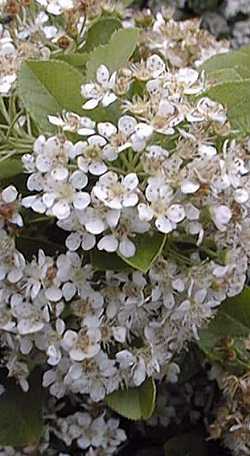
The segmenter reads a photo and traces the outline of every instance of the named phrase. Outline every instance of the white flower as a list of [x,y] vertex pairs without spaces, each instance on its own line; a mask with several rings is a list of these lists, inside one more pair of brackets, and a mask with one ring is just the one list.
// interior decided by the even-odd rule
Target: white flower
[[63,334],[65,331],[65,322],[61,319],[59,317],[56,321],[54,334],[53,335],[51,339],[53,339],[48,341],[48,347],[46,352],[48,357],[47,361],[49,365],[54,366],[58,365],[62,359],[62,355],[60,347],[61,341]]
[[146,191],[146,197],[150,204],[140,203],[138,206],[140,220],[149,221],[155,218],[155,225],[158,230],[163,233],[168,233],[174,230],[177,224],[184,220],[185,216],[185,211],[184,206],[178,203],[174,203],[173,199],[174,197],[173,190],[159,178],[150,178]]
[[7,32],[0,39],[0,62],[1,66],[0,75],[0,95],[5,96],[9,94],[14,83],[17,77],[17,71],[18,67],[17,62],[17,52],[11,38]]
[[50,25],[44,25],[48,22],[49,18],[49,17],[44,11],[40,11],[37,15],[32,21],[31,23],[23,25],[21,29],[18,33],[18,38],[22,40],[26,40],[30,38],[36,34],[43,34],[44,32],[45,37],[49,39],[55,38],[58,32],[58,31],[57,27]]
[[174,76],[175,83],[176,83],[181,94],[182,93],[185,95],[197,95],[203,91],[204,89],[202,82],[199,81],[199,72],[191,68],[180,68]]
[[139,198],[138,195],[138,186],[139,180],[135,173],[130,173],[124,177],[120,177],[113,172],[108,172],[99,178],[99,180],[93,189],[94,195],[108,207],[112,209],[119,209],[136,206]]
[[4,188],[0,195],[0,208],[1,212],[0,217],[0,226],[3,227],[7,223],[11,223],[20,227],[24,226],[23,225],[23,218],[18,212],[19,201],[18,200],[18,193],[16,189],[13,185]]
[[68,251],[66,254],[62,254],[58,256],[56,263],[58,271],[57,272],[57,279],[63,284],[61,293],[66,301],[70,301],[74,296],[77,293],[81,295],[84,290],[89,290],[90,288],[89,281],[92,276],[92,270],[91,265],[87,264],[83,267],[81,257],[75,252]]
[[26,297],[30,296],[32,300],[37,296],[40,291],[42,286],[46,281],[48,270],[53,267],[53,260],[50,258],[45,256],[43,250],[39,249],[38,254],[38,258],[33,260],[25,266],[25,275],[23,279],[23,283],[22,287],[25,291]]
[[[24,165],[28,172],[33,172],[37,171],[40,173],[46,173],[51,172],[55,169],[66,166],[72,153],[73,149],[73,144],[69,141],[59,138],[61,137],[54,136],[47,139],[41,134],[34,143],[32,155],[24,155],[23,160]],[[33,175],[28,179],[28,186],[29,190],[40,190],[39,185],[34,187],[33,187],[30,182]],[[40,186],[42,181],[40,176]]]
[[12,284],[14,284],[21,280],[23,276],[24,270],[26,264],[24,256],[14,248],[14,246],[8,237],[4,230],[0,230],[0,257],[1,261],[0,266],[0,280],[4,280],[6,278]]
[[156,54],[152,54],[147,60],[146,63],[146,67],[150,74],[152,78],[158,78],[164,75],[166,68],[164,60]]
[[227,226],[229,223],[232,217],[232,213],[230,208],[224,205],[220,205],[220,206],[211,207],[210,209],[210,213],[213,221],[217,228],[221,231],[225,231],[227,230]]
[[88,221],[87,211],[93,208],[88,208],[82,211],[75,210],[77,211],[72,212],[68,218],[62,220],[58,220],[57,225],[64,230],[70,232],[70,233],[65,242],[66,247],[71,251],[76,251],[81,246],[83,250],[91,250],[95,246],[96,240],[95,235],[87,231],[84,225],[87,219]]
[[101,333],[99,327],[101,322],[95,317],[87,317],[83,320],[85,325],[78,333],[71,330],[67,330],[64,335],[62,342],[62,346],[65,350],[69,352],[70,358],[74,361],[81,361],[94,357],[99,352],[100,348]]
[[108,207],[104,206],[100,203],[99,205],[95,203],[95,207],[91,208],[87,208],[86,213],[85,226],[88,232],[95,234],[101,234],[107,228],[114,228],[117,226],[120,216],[120,210],[109,209]]
[[117,353],[116,356],[117,361],[122,369],[126,369],[131,368],[134,364],[136,359],[134,355],[128,350],[125,349]]
[[70,216],[72,209],[83,210],[90,204],[90,195],[86,192],[81,191],[88,184],[88,179],[86,175],[79,170],[75,171],[70,175],[67,169],[62,167],[59,167],[54,169],[50,176],[47,177],[44,182],[44,192],[42,196],[30,196],[23,198],[22,203],[24,207],[31,207],[34,211],[42,213],[47,213],[56,217],[60,220],[65,219]]
[[136,251],[136,246],[133,239],[135,233],[143,233],[149,231],[150,225],[146,222],[142,222],[139,218],[137,213],[135,209],[131,208],[122,211],[121,216],[119,220],[119,224],[112,230],[112,234],[108,234],[101,238],[97,245],[99,250],[104,250],[108,252],[114,252],[118,250],[123,256],[127,257],[131,257],[135,255]]
[[134,117],[127,115],[123,115],[119,120],[116,128],[112,123],[108,122],[100,122],[97,127],[99,134],[105,137],[108,141],[108,143],[105,147],[105,153],[111,156],[113,155],[115,160],[119,153],[131,147],[135,152],[141,152],[145,147],[147,142],[153,133],[153,127],[147,123],[141,122],[138,123]]
[[103,400],[106,395],[117,389],[119,385],[117,371],[114,360],[108,358],[107,354],[101,350],[99,350],[98,354],[93,357],[90,362],[76,363],[76,361],[69,370],[67,375],[65,378],[65,383],[68,384],[73,392],[83,394],[88,394],[93,401],[98,401]]
[[54,15],[60,15],[65,11],[72,9],[74,7],[74,3],[73,0],[36,0],[40,5],[45,7],[46,8],[48,13],[50,13]]
[[172,135],[175,131],[175,127],[179,124],[184,121],[187,108],[183,103],[183,105],[178,102],[174,100],[173,101],[168,97],[164,98],[164,97],[160,99],[154,116],[151,122],[152,127],[154,131],[166,135]]
[[89,287],[90,288],[81,290],[81,294],[79,299],[73,301],[71,305],[72,306],[73,314],[78,317],[81,318],[83,323],[86,316],[91,315],[98,317],[102,316],[104,304],[104,299],[101,293],[96,291]]
[[105,138],[99,135],[94,135],[89,138],[87,142],[79,142],[75,144],[74,148],[76,156],[78,157],[77,162],[79,169],[86,173],[89,172],[94,175],[100,175],[105,173],[108,169],[107,165],[104,161],[112,161],[117,158],[116,153],[115,155],[110,147],[104,147],[108,144]]
[[191,112],[186,115],[187,120],[192,123],[192,122],[196,122],[213,121],[219,123],[223,125],[226,122],[227,118],[225,111],[222,105],[206,97],[199,100],[195,109]]
[[57,116],[49,115],[48,118],[50,123],[56,126],[61,128],[65,131],[75,132],[83,136],[89,136],[95,133],[95,122],[90,119],[91,118],[85,117],[81,117],[75,113],[69,112],[64,111],[61,116]]
[[26,335],[35,333],[41,331],[44,327],[45,323],[49,321],[49,317],[48,310],[46,306],[44,301],[37,298],[33,300],[32,304],[27,301],[24,301],[21,295],[16,294],[12,296],[11,301],[11,310],[13,315],[17,320],[17,330],[20,335]]
[[110,73],[108,69],[105,65],[101,65],[97,70],[96,75],[96,81],[98,82],[93,82],[82,85],[81,89],[81,93],[84,98],[89,100],[83,104],[83,109],[87,110],[91,110],[96,108],[100,103],[105,107],[106,107],[113,103],[117,98],[117,97],[113,91],[115,87],[116,79],[116,72],[110,75]]

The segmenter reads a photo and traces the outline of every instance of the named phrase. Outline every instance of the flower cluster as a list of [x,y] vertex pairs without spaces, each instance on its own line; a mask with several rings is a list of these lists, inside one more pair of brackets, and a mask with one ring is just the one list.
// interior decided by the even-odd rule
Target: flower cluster
[[[175,357],[189,341],[199,338],[199,329],[207,323],[225,298],[239,294],[245,285],[250,255],[249,221],[250,217],[250,141],[233,139],[224,107],[207,97],[208,82],[197,66],[212,55],[229,49],[225,43],[218,43],[204,31],[199,30],[197,22],[176,23],[172,18],[159,13],[157,17],[131,16],[108,1],[39,0],[34,4],[38,14],[31,22],[22,5],[15,14],[16,36],[4,29],[0,41],[0,92],[12,100],[15,108],[15,82],[21,63],[29,57],[62,57],[61,47],[79,52],[86,42],[81,41],[91,20],[104,12],[108,14],[116,12],[124,29],[139,24],[141,33],[138,49],[128,63],[113,72],[105,61],[97,68],[95,80],[84,80],[78,94],[83,115],[65,110],[48,114],[48,128],[38,132],[27,113],[24,120],[27,130],[23,139],[13,143],[12,155],[21,154],[25,183],[21,185],[4,185],[0,195],[0,340],[3,351],[3,363],[10,377],[14,377],[24,391],[29,391],[29,373],[38,364],[42,371],[42,384],[54,404],[71,403],[70,413],[55,416],[49,431],[65,446],[64,456],[77,447],[89,456],[112,455],[126,438],[117,421],[105,413],[95,414],[79,407],[83,403],[98,408],[106,396],[125,387],[138,387],[148,379],[176,381],[180,371]],[[37,241],[36,254],[27,252],[23,241]],[[55,454],[49,443],[40,450],[42,454]],[[6,142],[10,143],[11,127],[7,129]],[[10,448],[2,454],[19,455]],[[26,140],[32,136],[32,147]],[[54,247],[50,254],[47,244]],[[73,413],[75,403],[79,408]],[[14,124],[20,116],[16,114]]]
[[213,375],[216,379],[223,393],[224,398],[222,403],[215,408],[215,420],[210,426],[210,435],[212,439],[222,439],[224,445],[231,450],[233,455],[242,456],[248,455],[250,450],[249,445],[249,397],[248,397],[250,385],[249,372],[243,375],[231,375],[218,366],[213,367]]

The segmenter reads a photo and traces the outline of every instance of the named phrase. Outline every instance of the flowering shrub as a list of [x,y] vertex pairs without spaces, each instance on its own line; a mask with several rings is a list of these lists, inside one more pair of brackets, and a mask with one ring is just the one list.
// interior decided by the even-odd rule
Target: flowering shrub
[[[2,362],[1,383],[0,442],[3,455],[21,455],[34,451],[48,455],[85,454],[89,456],[112,455],[126,441],[126,434],[111,410],[133,420],[148,419],[153,414],[157,384],[162,381],[176,383],[182,368],[179,355],[191,340],[196,342],[209,359],[226,366],[218,335],[230,335],[226,324],[214,331],[223,319],[224,312],[206,329],[209,321],[227,298],[239,295],[246,285],[250,250],[249,223],[250,170],[249,111],[248,50],[228,54],[227,42],[217,42],[206,32],[200,30],[198,20],[176,23],[168,10],[154,17],[150,12],[136,13],[118,2],[69,0],[1,1],[2,20],[0,43],[0,118],[1,124],[0,193],[0,327]],[[232,336],[247,337],[248,329],[243,333],[235,331]],[[242,361],[235,350],[234,366]],[[208,60],[214,54],[227,53]],[[228,438],[225,443],[235,448]]]

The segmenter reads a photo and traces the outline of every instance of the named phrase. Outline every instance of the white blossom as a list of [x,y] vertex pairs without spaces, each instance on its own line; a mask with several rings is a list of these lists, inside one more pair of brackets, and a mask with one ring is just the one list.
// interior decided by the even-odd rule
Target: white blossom
[[99,178],[97,183],[93,189],[94,195],[108,207],[112,209],[117,209],[117,210],[128,207],[134,207],[138,202],[138,178],[135,173],[128,174],[124,177],[119,178],[114,172],[108,172]]
[[105,65],[101,65],[97,70],[96,75],[96,82],[90,82],[85,84],[81,86],[81,93],[84,99],[88,100],[83,105],[83,109],[88,110],[94,109],[101,103],[103,107],[106,107],[113,103],[117,98],[114,92],[115,85],[116,79],[116,72],[110,75],[109,69]]
[[139,204],[138,208],[140,220],[149,221],[155,218],[155,225],[158,230],[164,233],[168,233],[174,230],[177,224],[184,220],[185,216],[185,210],[182,204],[176,203],[174,201],[174,193],[169,185],[162,183],[161,179],[155,178],[149,178],[149,184],[146,190],[146,197],[149,204],[141,203]]

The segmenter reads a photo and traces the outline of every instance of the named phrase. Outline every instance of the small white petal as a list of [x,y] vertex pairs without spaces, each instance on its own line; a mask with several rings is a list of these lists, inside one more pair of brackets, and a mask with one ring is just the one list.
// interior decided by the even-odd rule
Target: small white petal
[[231,220],[232,214],[230,208],[224,205],[222,205],[215,207],[211,208],[211,212],[212,218],[216,226],[220,231],[224,231],[226,230],[226,226],[229,222]]
[[244,189],[236,189],[234,193],[234,200],[240,204],[246,203],[244,202],[248,201],[249,197],[248,191]]
[[78,129],[77,132],[80,136],[89,136],[95,133],[95,131],[96,130],[89,128],[82,127]]
[[67,169],[62,167],[58,167],[58,168],[53,169],[51,173],[52,178],[58,181],[63,181],[67,179],[69,173]]
[[148,221],[152,220],[154,214],[153,210],[147,205],[142,203],[138,205],[138,210],[140,219],[144,221]]
[[89,171],[92,175],[99,176],[103,174],[107,171],[107,166],[102,162],[94,162],[96,163],[91,163],[89,167]]
[[90,218],[86,221],[85,226],[86,230],[90,233],[97,235],[102,233],[106,228],[106,226],[102,219],[97,217],[95,218]]
[[30,320],[23,319],[21,320],[20,320],[17,326],[17,331],[18,329],[19,334],[23,335],[30,334],[38,332],[42,330],[44,326],[44,323],[42,322],[37,322]]
[[154,130],[152,126],[145,123],[138,123],[138,124],[136,127],[135,132],[139,139],[149,139],[153,133]]
[[43,202],[47,208],[49,208],[53,206],[55,199],[56,195],[53,193],[44,193],[44,194],[42,198]]
[[105,65],[101,65],[97,70],[96,75],[97,82],[99,82],[102,86],[102,84],[106,84],[109,80],[110,76],[110,73],[108,69]]
[[127,189],[131,191],[134,190],[138,186],[139,182],[137,175],[134,173],[129,173],[131,174],[126,175],[124,179],[124,185],[126,188]]
[[108,122],[101,122],[97,124],[98,133],[101,135],[107,138],[109,138],[117,133],[117,129],[112,123]]
[[95,246],[96,240],[94,235],[88,233],[84,233],[82,236],[82,240],[81,245],[83,249],[83,250],[88,251],[92,249]]
[[130,257],[134,256],[136,252],[136,248],[133,242],[128,239],[124,239],[126,240],[121,241],[119,245],[119,250],[121,254],[125,257]]
[[120,118],[118,122],[118,129],[123,133],[124,133],[126,137],[130,136],[134,131],[137,124],[137,123],[136,119],[130,116],[125,115]]
[[[95,109],[98,105],[100,100],[98,99],[91,99],[84,103],[82,107],[85,110],[91,110]],[[78,132],[80,135],[84,135],[84,129],[79,129]]]
[[185,180],[181,185],[181,189],[182,193],[186,194],[190,194],[194,193],[198,190],[200,186],[199,183],[196,183],[191,181]]
[[62,297],[62,293],[61,289],[54,286],[52,286],[45,291],[45,295],[47,299],[53,302],[58,302]]
[[12,203],[16,200],[18,193],[16,189],[13,185],[10,185],[2,191],[2,198],[5,203],[10,204],[8,203]]
[[108,93],[103,97],[102,102],[103,107],[106,107],[113,103],[117,100],[117,96],[113,93]]
[[52,211],[53,215],[57,217],[60,220],[67,218],[70,214],[70,208],[69,204],[65,201],[61,200],[63,201],[59,201],[53,206]]
[[182,221],[185,217],[185,211],[184,207],[179,204],[173,204],[173,205],[169,207],[167,211],[167,215],[171,222],[176,223],[178,223]]
[[153,54],[147,59],[146,66],[148,70],[151,74],[153,78],[157,78],[165,71],[166,67],[165,68],[165,63],[162,58],[157,55],[158,54]]
[[75,189],[80,190],[81,190],[87,185],[88,181],[86,174],[81,171],[78,170],[73,173],[70,179],[71,184],[73,185]]
[[49,122],[53,125],[60,127],[63,127],[64,125],[64,120],[63,122],[62,118],[55,116],[49,115],[48,118]]
[[161,232],[166,234],[169,233],[173,230],[172,225],[168,218],[163,216],[159,217],[158,217],[155,222],[156,228]]
[[124,327],[113,327],[113,334],[114,338],[117,342],[124,343],[125,343],[126,339],[126,328]]
[[34,199],[34,200],[31,207],[32,207],[32,208],[35,212],[42,213],[42,214],[46,211],[46,207],[42,201],[42,200],[38,198],[39,199]]
[[75,209],[82,210],[86,208],[90,203],[91,199],[89,194],[86,192],[78,192],[75,196],[73,202]]
[[123,200],[123,206],[126,207],[135,207],[138,202],[139,198],[137,194],[135,193],[130,193],[130,194],[124,197]]
[[72,251],[77,251],[81,244],[81,237],[79,233],[72,233],[67,237],[65,245],[68,249]]
[[115,237],[111,235],[106,235],[108,236],[104,236],[98,243],[97,246],[99,250],[104,250],[108,252],[114,252],[117,250],[119,245],[118,241]]
[[74,346],[77,341],[77,339],[78,337],[76,332],[71,330],[68,330],[64,335],[62,343],[62,345],[65,350],[69,350],[70,349]]
[[76,291],[75,287],[72,283],[68,282],[69,283],[64,284],[62,290],[63,297],[64,297],[66,301],[70,301],[74,296]]
[[95,135],[91,136],[88,140],[88,143],[92,145],[98,146],[102,147],[106,145],[107,142],[106,139],[99,135]]

